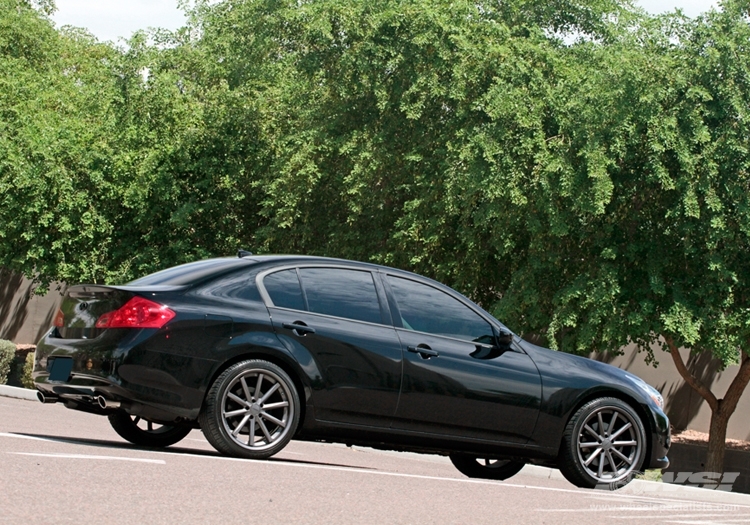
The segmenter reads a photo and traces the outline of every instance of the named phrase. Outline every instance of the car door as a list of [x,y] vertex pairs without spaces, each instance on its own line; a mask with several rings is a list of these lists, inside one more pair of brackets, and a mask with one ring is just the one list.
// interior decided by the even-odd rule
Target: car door
[[267,295],[269,310],[274,328],[283,342],[291,347],[302,347],[314,361],[321,374],[320,380],[314,383],[311,396],[316,420],[382,427],[388,427],[395,412],[400,389],[402,353],[400,341],[391,323],[381,283],[377,285],[370,271],[337,267],[297,267],[269,273],[262,275],[261,284]]
[[393,428],[445,436],[517,443],[527,443],[535,427],[541,399],[541,379],[536,367],[526,353],[512,349],[510,345],[501,348],[492,325],[466,302],[434,286],[394,275],[387,275],[386,282],[392,298],[394,323],[404,351],[404,368],[401,394]]

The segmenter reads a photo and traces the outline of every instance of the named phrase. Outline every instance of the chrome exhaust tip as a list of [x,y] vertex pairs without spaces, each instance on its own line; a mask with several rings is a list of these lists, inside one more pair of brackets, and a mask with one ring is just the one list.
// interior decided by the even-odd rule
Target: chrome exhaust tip
[[57,403],[59,399],[57,396],[49,394],[45,394],[40,391],[36,391],[36,396],[39,401],[44,404],[50,404]]
[[120,408],[121,404],[119,401],[108,400],[100,395],[96,397],[96,401],[102,409],[115,409]]

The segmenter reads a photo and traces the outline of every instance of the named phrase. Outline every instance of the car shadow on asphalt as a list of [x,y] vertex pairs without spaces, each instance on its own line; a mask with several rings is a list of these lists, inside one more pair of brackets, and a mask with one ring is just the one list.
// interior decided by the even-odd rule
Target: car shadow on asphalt
[[324,462],[272,457],[264,460],[257,460],[225,456],[215,451],[172,446],[165,448],[140,446],[131,444],[98,439],[62,437],[42,434],[15,432],[8,432],[12,434],[21,437],[61,443],[122,450],[157,452],[167,454],[180,454],[207,457],[225,458],[237,461],[258,462],[272,462],[328,466],[359,470],[378,470],[372,467]]

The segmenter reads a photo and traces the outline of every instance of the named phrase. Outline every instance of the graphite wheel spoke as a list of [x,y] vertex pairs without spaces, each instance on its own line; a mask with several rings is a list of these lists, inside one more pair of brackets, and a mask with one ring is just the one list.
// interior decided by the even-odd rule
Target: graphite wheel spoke
[[243,391],[247,401],[251,401],[252,397],[249,391],[249,390],[245,377],[241,377],[240,380]]
[[618,456],[624,461],[631,465],[633,461],[628,457],[626,456],[616,448],[612,448],[614,449],[611,449],[611,452]]
[[264,404],[263,409],[266,410],[271,410],[279,408],[288,407],[289,403],[287,401],[283,401],[281,402],[266,404]]
[[257,418],[256,420],[262,431],[266,439],[269,444],[272,442],[272,438],[269,432],[262,419],[261,418]]
[[584,429],[597,439],[598,442],[601,442],[603,439],[603,437],[595,431],[587,424],[585,426],[584,424]]
[[606,451],[606,456],[611,467],[612,471],[612,477],[616,477],[617,473],[618,470],[615,462],[611,454],[611,451]]
[[606,438],[608,434],[608,432],[604,429],[604,425],[601,411],[600,410],[597,414],[598,426],[599,432],[601,437]]
[[258,403],[261,404],[265,402],[273,393],[281,387],[281,383],[275,383],[263,396],[262,398],[258,400]]
[[247,423],[250,418],[250,414],[247,414],[242,420],[238,426],[233,430],[232,434],[234,437],[238,437],[237,436],[242,429]]
[[242,399],[236,395],[231,392],[228,392],[227,395],[228,398],[243,406],[247,408],[251,408],[251,403]]
[[595,458],[601,453],[603,449],[602,448],[598,448],[592,453],[584,463],[585,467],[592,463]]
[[251,417],[249,428],[248,446],[254,446],[255,442],[255,420]]
[[598,468],[598,478],[602,480],[603,474],[604,464],[606,459],[606,455],[601,453]]
[[619,414],[616,410],[613,410],[613,415],[608,427],[608,432],[611,438],[612,434],[613,436],[613,431],[615,428],[615,423],[617,419]]
[[240,409],[229,412],[224,413],[224,417],[226,418],[230,418],[235,417],[241,415],[247,414],[249,409],[245,408]]
[[254,394],[255,399],[258,400],[261,396],[261,392],[262,392],[261,388],[263,379],[263,374],[259,372],[258,376],[255,389]]
[[619,429],[615,433],[611,435],[611,439],[615,439],[625,431],[631,428],[633,426],[632,425],[629,421],[628,423]]
[[286,427],[286,423],[272,416],[263,410],[260,414],[263,418],[282,428]]

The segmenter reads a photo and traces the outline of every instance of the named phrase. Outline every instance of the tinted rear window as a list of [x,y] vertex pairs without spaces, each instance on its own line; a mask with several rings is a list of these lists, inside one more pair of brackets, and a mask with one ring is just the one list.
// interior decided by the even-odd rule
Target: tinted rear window
[[204,279],[215,275],[251,264],[250,261],[238,258],[224,258],[220,259],[211,259],[193,262],[166,269],[143,277],[130,282],[129,285],[139,286],[162,285],[187,285],[199,282]]
[[300,310],[306,310],[306,309],[296,269],[290,269],[273,273],[265,277],[263,283],[274,305],[279,307]]

